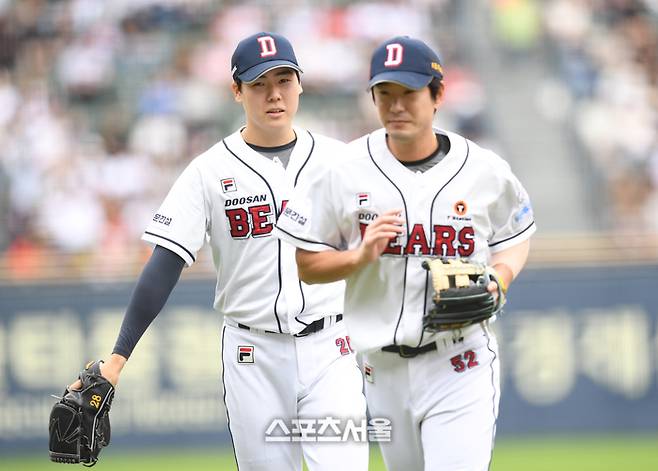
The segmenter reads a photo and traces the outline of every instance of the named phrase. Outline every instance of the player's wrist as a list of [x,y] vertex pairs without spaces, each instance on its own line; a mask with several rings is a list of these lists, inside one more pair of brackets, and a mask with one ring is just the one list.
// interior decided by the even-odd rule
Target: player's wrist
[[100,366],[102,376],[106,378],[109,382],[116,386],[119,380],[120,374],[127,361],[125,357],[116,353],[112,353]]
[[497,281],[500,287],[504,294],[506,294],[508,290],[510,284],[514,278],[514,273],[508,265],[504,263],[497,263],[491,267],[495,273]]
[[370,263],[372,261],[371,258],[369,248],[364,241],[359,247],[352,252],[351,263],[350,263],[352,273],[360,270]]
[[126,357],[118,353],[113,353],[103,362],[106,364],[114,366],[117,366],[121,368],[125,365],[127,361]]

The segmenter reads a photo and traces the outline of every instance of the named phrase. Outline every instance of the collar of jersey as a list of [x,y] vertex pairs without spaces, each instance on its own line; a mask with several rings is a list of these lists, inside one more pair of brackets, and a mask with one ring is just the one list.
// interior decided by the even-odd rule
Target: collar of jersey
[[[265,157],[250,147],[244,140],[241,134],[243,126],[232,134],[225,138],[226,145],[240,158],[252,165],[257,166],[268,166],[269,169],[273,164],[271,160]],[[305,156],[309,153],[312,143],[310,137],[306,131],[295,126],[293,128],[297,136],[297,141],[290,157],[288,168],[291,168],[296,157],[300,153]]]
[[[433,128],[434,132],[446,135],[450,140],[450,149],[443,159],[430,169],[420,175],[435,178],[436,173],[443,174],[453,174],[452,170],[455,170],[461,166],[467,154],[467,148],[465,139],[457,134],[438,128]],[[372,155],[376,163],[380,164],[387,174],[404,174],[415,175],[416,171],[403,165],[390,151],[386,142],[386,132],[385,128],[381,128],[370,134],[370,143]]]

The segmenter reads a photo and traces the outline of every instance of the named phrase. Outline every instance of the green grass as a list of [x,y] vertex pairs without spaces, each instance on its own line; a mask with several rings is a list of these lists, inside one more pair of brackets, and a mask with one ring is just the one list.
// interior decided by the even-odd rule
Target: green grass
[[658,435],[615,436],[580,438],[560,438],[499,440],[495,449],[492,471],[572,471],[658,471]]
[[[614,436],[579,438],[554,437],[523,439],[499,439],[495,450],[492,471],[658,471],[658,435],[642,435],[638,436]],[[99,471],[176,471],[180,470],[209,471],[236,470],[232,453],[228,450],[214,452],[207,449],[197,450],[170,450],[158,452],[151,449],[140,452],[133,450],[127,451],[110,448],[103,452],[101,460],[95,469]],[[0,467],[3,471],[61,471],[83,469],[82,467],[50,463],[45,452],[38,455],[1,456]],[[386,471],[377,449],[372,451],[370,471]]]

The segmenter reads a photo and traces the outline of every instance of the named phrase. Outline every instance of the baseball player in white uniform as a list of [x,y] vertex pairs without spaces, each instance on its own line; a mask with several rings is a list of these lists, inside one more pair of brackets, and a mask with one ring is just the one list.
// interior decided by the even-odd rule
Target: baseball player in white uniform
[[[302,470],[302,455],[310,470],[342,470],[366,471],[368,463],[368,442],[350,439],[342,443],[326,443],[321,440],[323,419],[364,420],[366,407],[363,392],[363,380],[342,321],[344,282],[310,286],[298,280],[294,248],[273,237],[272,230],[294,187],[303,186],[321,163],[345,152],[345,144],[292,126],[302,91],[299,67],[291,44],[281,35],[260,32],[239,42],[231,62],[235,100],[245,107],[246,125],[193,160],[179,177],[145,231],[143,239],[157,246],[139,281],[112,354],[101,370],[116,385],[119,373],[140,336],[160,310],[185,265],[192,266],[206,239],[210,244],[218,275],[214,307],[223,314],[222,351],[224,398],[236,461],[239,470]],[[324,428],[332,437],[341,436],[339,425]]]
[[[345,315],[353,346],[363,354],[369,412],[372,417],[386,417],[392,421],[392,441],[379,443],[389,471],[444,470],[488,470],[492,452],[500,394],[498,347],[487,321],[461,329],[436,333],[423,331],[422,317],[431,307],[431,281],[421,262],[431,257],[460,258],[493,266],[498,275],[503,293],[524,266],[535,225],[528,195],[504,159],[457,134],[431,126],[443,92],[443,71],[437,54],[420,40],[397,36],[378,47],[372,56],[369,87],[383,127],[351,143],[347,159],[326,166],[310,185],[295,191],[275,230],[276,235],[297,247],[297,260],[301,278],[312,284],[347,279]],[[492,281],[487,288],[497,294],[498,286]]]

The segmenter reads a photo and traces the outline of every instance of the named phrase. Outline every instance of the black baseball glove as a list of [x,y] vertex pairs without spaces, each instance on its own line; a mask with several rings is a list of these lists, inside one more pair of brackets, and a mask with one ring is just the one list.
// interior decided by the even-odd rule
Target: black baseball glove
[[[500,312],[505,301],[505,296],[494,270],[490,267],[467,262],[457,259],[446,259],[438,258],[423,262],[423,267],[430,272],[434,291],[432,299],[434,305],[423,317],[423,328],[430,332],[437,332],[462,328],[485,320]],[[498,286],[498,294],[497,299],[487,290],[487,286],[493,280]]]
[[72,390],[67,387],[62,398],[54,406],[51,412],[49,426],[49,452],[51,461],[62,463],[82,463],[86,466],[93,466],[97,461],[101,449],[110,443],[110,426],[109,413],[115,390],[114,386],[101,375],[100,370],[101,361],[89,362],[79,376],[82,385],[80,390]]

